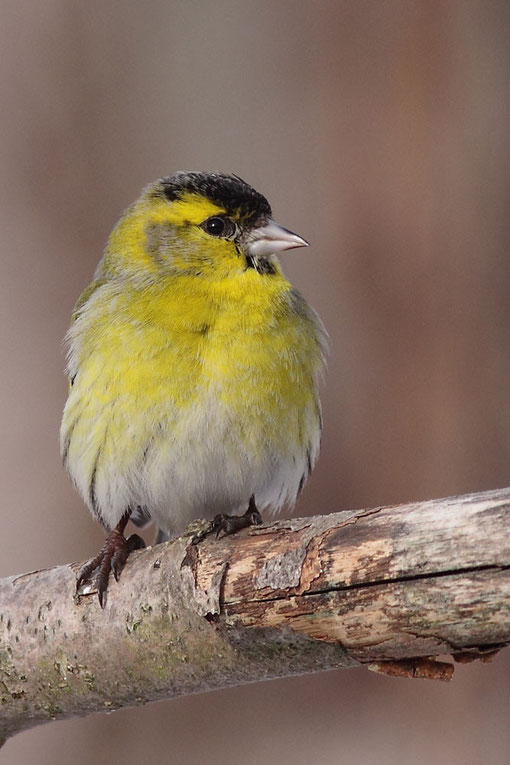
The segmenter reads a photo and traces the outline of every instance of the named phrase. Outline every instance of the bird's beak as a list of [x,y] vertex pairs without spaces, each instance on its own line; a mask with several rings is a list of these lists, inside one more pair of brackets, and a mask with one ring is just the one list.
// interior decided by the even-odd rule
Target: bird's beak
[[246,250],[249,256],[258,257],[262,257],[278,253],[288,249],[309,246],[309,243],[301,237],[270,219],[265,224],[252,229],[247,236],[245,242]]

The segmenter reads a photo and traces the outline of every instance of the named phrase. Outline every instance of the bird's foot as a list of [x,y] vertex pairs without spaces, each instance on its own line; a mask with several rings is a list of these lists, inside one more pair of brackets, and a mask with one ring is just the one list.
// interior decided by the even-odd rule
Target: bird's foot
[[241,529],[256,525],[261,525],[263,520],[255,504],[254,496],[251,496],[248,509],[243,515],[239,516],[224,514],[218,514],[212,521],[204,519],[198,519],[189,524],[184,532],[184,536],[191,537],[192,544],[196,545],[212,533],[216,533],[217,538],[222,531],[224,535],[229,535],[234,533]]
[[76,587],[76,593],[83,595],[90,594],[96,591],[101,608],[105,606],[105,596],[108,585],[110,571],[112,571],[116,581],[118,581],[129,554],[135,550],[145,547],[145,543],[139,535],[135,534],[126,539],[123,534],[127,520],[123,520],[109,533],[99,554],[82,567],[78,575]]
[[241,529],[245,529],[251,526],[259,526],[262,522],[262,518],[255,504],[255,497],[252,496],[246,512],[241,515],[228,515],[225,513],[219,513],[212,521],[208,521],[203,518],[194,521],[188,525],[183,535],[191,537],[192,544],[196,545],[211,534],[216,533],[217,538],[223,531],[224,537],[234,533]]
[[261,525],[263,520],[256,506],[254,497],[252,494],[247,511],[242,516],[233,516],[225,514],[219,514],[213,519],[212,524],[211,533],[215,533],[217,538],[222,531],[224,535],[229,535],[234,533],[241,529],[256,525]]

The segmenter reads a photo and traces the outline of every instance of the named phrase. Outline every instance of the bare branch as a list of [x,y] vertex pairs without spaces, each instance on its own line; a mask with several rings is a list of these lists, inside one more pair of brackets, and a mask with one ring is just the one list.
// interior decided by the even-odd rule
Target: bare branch
[[111,582],[105,610],[101,610],[94,595],[74,599],[76,564],[0,580],[0,738],[49,720],[143,704],[150,701],[282,676],[364,664],[374,670],[398,676],[449,679],[453,666],[430,658],[448,653],[462,661],[489,657],[510,641],[510,489],[427,502],[282,521],[222,539],[207,539],[195,546],[188,537],[132,554],[119,583]]

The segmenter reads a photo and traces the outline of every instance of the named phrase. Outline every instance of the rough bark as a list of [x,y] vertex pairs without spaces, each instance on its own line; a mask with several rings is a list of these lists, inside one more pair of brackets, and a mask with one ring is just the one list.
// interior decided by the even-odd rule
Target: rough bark
[[0,740],[28,727],[50,720],[140,704],[159,699],[287,675],[360,665],[399,676],[450,678],[453,666],[429,658],[448,653],[462,661],[488,656],[510,642],[510,489],[427,502],[282,521],[219,539],[209,538],[194,546],[189,536],[132,554],[118,584],[111,580],[106,607],[101,611],[95,596],[74,597],[77,563],[0,580]]

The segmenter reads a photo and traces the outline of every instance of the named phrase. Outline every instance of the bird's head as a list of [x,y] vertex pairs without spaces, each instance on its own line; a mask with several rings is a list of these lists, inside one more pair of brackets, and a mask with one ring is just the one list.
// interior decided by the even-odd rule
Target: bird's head
[[217,173],[193,172],[180,172],[156,182],[147,187],[137,201],[125,214],[111,235],[105,255],[104,267],[110,272],[118,270],[151,273],[157,276],[162,271],[207,277],[215,279],[252,269],[261,274],[273,274],[279,271],[277,252],[308,245],[305,240],[273,221],[270,206],[266,198],[237,176]]

